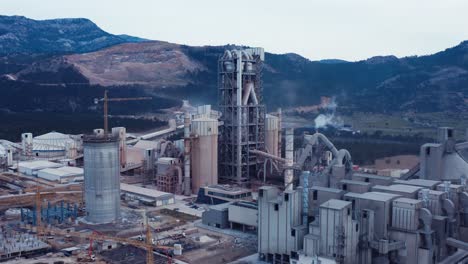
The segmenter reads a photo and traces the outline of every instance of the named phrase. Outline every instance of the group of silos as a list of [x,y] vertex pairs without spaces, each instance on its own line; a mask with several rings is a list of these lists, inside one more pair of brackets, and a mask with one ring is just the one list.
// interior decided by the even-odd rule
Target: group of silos
[[185,121],[185,130],[184,139],[185,143],[184,170],[185,177],[184,182],[184,193],[187,195],[198,192],[199,188],[203,186],[218,184],[218,121],[216,117],[212,115],[211,107],[207,105],[198,108],[197,115],[196,113],[191,120],[190,115],[186,114]]

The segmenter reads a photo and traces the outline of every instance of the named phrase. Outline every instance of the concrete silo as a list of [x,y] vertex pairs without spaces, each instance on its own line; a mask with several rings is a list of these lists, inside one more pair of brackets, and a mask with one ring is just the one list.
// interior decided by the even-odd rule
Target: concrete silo
[[101,137],[95,135],[84,137],[84,180],[85,186],[86,220],[95,223],[107,223],[115,221],[120,217],[120,171],[119,148],[119,141],[117,137]]
[[191,153],[192,179],[192,192],[196,194],[201,186],[212,185],[218,183],[218,120],[206,117],[202,117],[197,119],[192,120],[191,127],[192,144]]
[[279,156],[278,149],[279,143],[278,145],[279,127],[279,121],[278,117],[271,115],[266,115],[265,128],[265,147],[268,152],[269,153],[276,156]]

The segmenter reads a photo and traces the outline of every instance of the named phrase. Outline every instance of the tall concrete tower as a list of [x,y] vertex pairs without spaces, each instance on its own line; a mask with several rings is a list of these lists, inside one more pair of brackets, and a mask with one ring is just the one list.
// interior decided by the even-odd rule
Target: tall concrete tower
[[218,80],[218,105],[222,114],[221,119],[223,126],[221,127],[219,141],[219,177],[221,181],[236,183],[242,185],[248,184],[250,179],[256,175],[257,167],[260,166],[260,162],[256,155],[250,153],[249,150],[259,149],[263,151],[265,142],[265,106],[262,99],[262,67],[264,59],[264,52],[263,48],[251,48],[253,49],[225,51],[224,55],[219,59],[218,68],[219,77]]

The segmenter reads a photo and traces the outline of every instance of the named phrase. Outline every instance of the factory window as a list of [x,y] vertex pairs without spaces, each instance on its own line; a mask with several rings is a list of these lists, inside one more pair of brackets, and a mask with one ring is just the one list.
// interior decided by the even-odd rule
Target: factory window
[[343,184],[342,187],[342,189],[346,191],[347,189],[347,184]]
[[430,149],[428,146],[426,149],[426,156],[429,156],[430,154]]
[[284,200],[287,201],[289,200],[289,195],[287,192],[284,196]]
[[351,211],[349,207],[347,210],[347,215],[350,215],[350,211]]
[[452,129],[450,129],[446,132],[448,132],[448,138],[452,138],[453,134],[453,133]]
[[358,232],[359,230],[359,224],[356,224],[355,231]]
[[39,153],[35,153],[36,157],[40,156],[39,155]]
[[363,211],[363,215],[362,215],[365,220],[368,216],[367,211]]
[[259,193],[259,197],[263,197],[263,190],[260,190]]
[[317,200],[317,190],[314,190],[313,193],[313,200]]
[[296,231],[297,230],[293,229],[291,231],[291,236],[294,237],[295,237],[296,233]]
[[151,157],[151,150],[149,150],[147,152],[149,157],[150,155]]
[[365,182],[369,182],[369,178],[365,178]]
[[274,206],[274,210],[277,211],[279,210],[279,208],[278,204],[275,204]]

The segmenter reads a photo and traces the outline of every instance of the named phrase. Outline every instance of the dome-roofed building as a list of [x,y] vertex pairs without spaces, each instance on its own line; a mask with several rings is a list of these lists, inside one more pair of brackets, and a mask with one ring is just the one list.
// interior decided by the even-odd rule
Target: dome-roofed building
[[67,156],[67,151],[76,148],[76,144],[74,140],[68,135],[56,132],[51,132],[46,134],[34,137],[33,140],[33,147],[32,151],[34,157],[43,158],[50,158],[63,157]]

